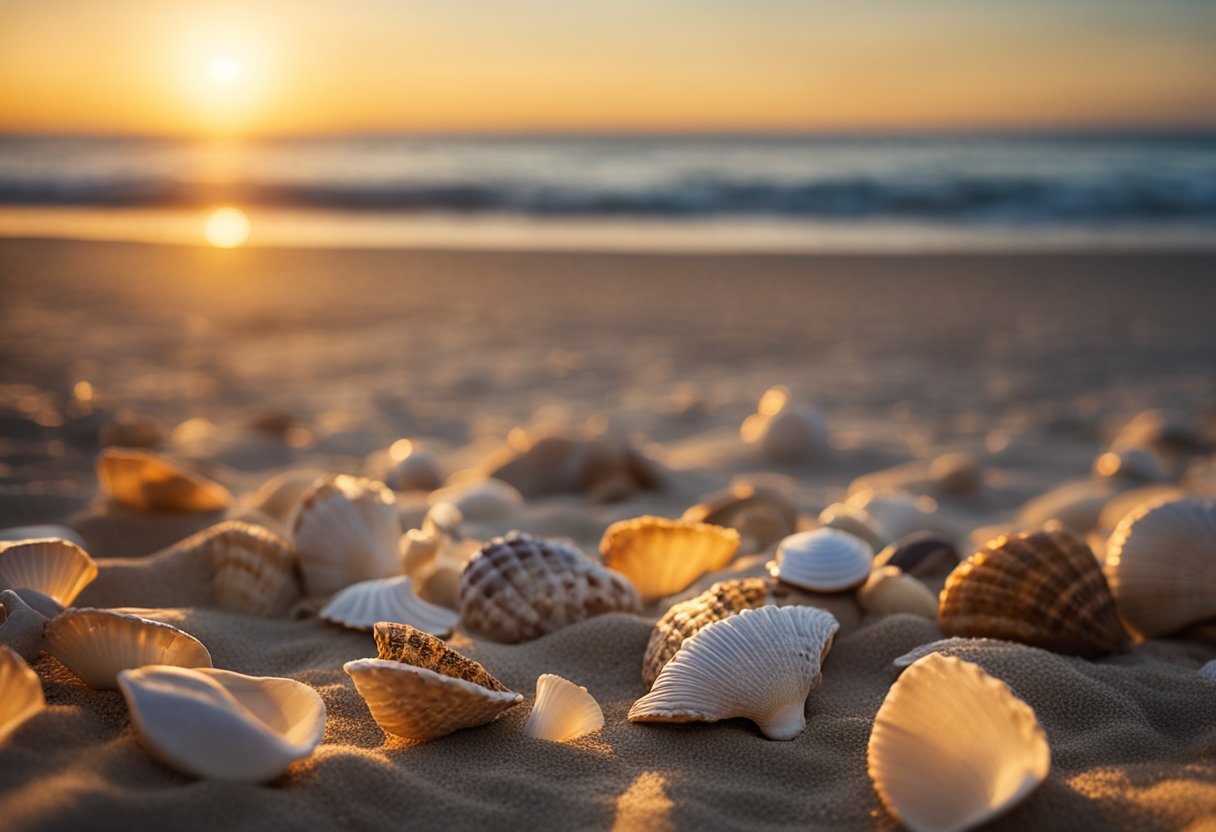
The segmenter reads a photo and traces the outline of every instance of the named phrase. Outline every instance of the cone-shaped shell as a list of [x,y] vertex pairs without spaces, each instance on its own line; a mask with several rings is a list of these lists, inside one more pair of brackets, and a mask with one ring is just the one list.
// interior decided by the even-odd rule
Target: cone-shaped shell
[[523,731],[530,737],[557,742],[566,742],[603,728],[604,720],[602,709],[587,689],[554,674],[544,674],[538,678],[536,688],[536,699]]
[[954,658],[933,654],[914,662],[891,688],[877,714],[868,747],[868,772],[887,811],[913,832],[959,832],[977,827],[1016,805],[1044,780],[1051,765],[1048,743],[1032,709],[1014,695],[1010,688],[973,664]]
[[939,621],[946,635],[1006,639],[1070,655],[1089,656],[1126,650],[1130,639],[1119,619],[1114,602],[1096,558],[1082,540],[1059,524],[1045,530],[1001,537],[989,542],[950,573],[940,597]]
[[708,524],[649,516],[613,523],[606,531],[599,545],[604,565],[629,577],[645,604],[683,590],[704,574],[722,569],[734,557],[739,545],[739,534],[736,530]]
[[458,620],[457,614],[451,610],[422,600],[414,591],[412,579],[406,576],[378,579],[354,584],[338,592],[320,611],[320,618],[356,630],[370,631],[377,622],[392,622],[408,624],[428,633],[443,636],[450,633]]
[[97,470],[102,490],[115,501],[140,511],[207,512],[223,510],[232,504],[232,495],[221,485],[166,459],[149,453],[111,448],[102,452],[97,461]]
[[21,657],[7,647],[0,645],[0,744],[26,720],[45,709],[46,705],[41,682],[38,676]]
[[171,625],[119,612],[88,608],[73,608],[65,611],[47,624],[45,636],[45,649],[90,686],[99,689],[117,689],[119,672],[148,665],[170,665],[195,668],[212,666],[211,658],[205,646],[192,636]]
[[685,520],[733,528],[740,533],[740,553],[749,554],[761,551],[797,530],[798,510],[775,489],[747,484],[737,484],[724,491],[708,496],[700,503],[687,509],[681,517]]
[[174,550],[189,552],[191,557],[203,558],[210,566],[212,595],[217,603],[224,608],[253,615],[268,616],[283,614],[300,596],[300,587],[296,572],[296,557],[288,542],[263,526],[242,521],[228,521],[208,528],[174,546]]
[[1141,507],[1120,521],[1107,544],[1105,572],[1120,612],[1130,625],[1148,637],[1159,636],[1216,616],[1216,501],[1186,499],[1162,502]]
[[97,566],[85,551],[73,543],[60,539],[35,539],[6,544],[0,543],[0,589],[33,589],[53,599],[63,606],[69,606],[75,598],[97,575]]
[[791,740],[803,731],[806,725],[804,706],[808,694],[821,680],[821,666],[839,626],[834,616],[823,610],[805,606],[784,607],[769,606],[742,611],[707,626],[687,641],[661,671],[650,692],[633,704],[627,718],[632,722],[712,722],[740,716],[755,722],[768,739]]
[[862,584],[869,575],[873,558],[873,551],[868,543],[851,534],[830,528],[822,528],[792,535],[784,539],[778,547],[775,561],[769,564],[770,574],[782,581],[811,591],[824,592],[842,591]]
[[903,613],[912,614],[932,619],[936,618],[938,609],[938,598],[924,583],[892,566],[886,566],[872,572],[858,592],[858,602],[869,612],[881,615]]
[[378,622],[373,629],[377,648],[377,658],[415,666],[430,670],[445,676],[462,679],[493,691],[507,691],[507,689],[477,662],[466,657],[450,647],[443,640],[407,624],[388,622]]
[[305,684],[286,678],[254,677],[225,670],[154,665],[123,671],[117,678],[137,733],[150,754],[164,764],[189,776],[230,781],[265,782],[281,775],[291,763],[309,756],[323,736],[327,714],[320,694]]

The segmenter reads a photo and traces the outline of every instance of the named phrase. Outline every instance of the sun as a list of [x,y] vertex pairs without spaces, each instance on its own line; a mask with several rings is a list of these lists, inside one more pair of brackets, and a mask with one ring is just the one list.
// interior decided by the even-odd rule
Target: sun
[[220,55],[211,59],[209,66],[209,74],[212,80],[218,84],[231,84],[239,80],[242,74],[242,66],[240,61],[231,55]]
[[239,247],[247,240],[250,230],[250,223],[246,214],[238,208],[232,207],[222,207],[209,212],[204,224],[204,237],[212,246],[225,249]]

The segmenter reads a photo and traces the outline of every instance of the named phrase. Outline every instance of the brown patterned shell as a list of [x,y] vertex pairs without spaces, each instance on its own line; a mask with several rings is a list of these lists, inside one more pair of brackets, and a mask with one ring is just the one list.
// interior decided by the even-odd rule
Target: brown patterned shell
[[1057,523],[1047,529],[1000,537],[987,544],[952,571],[940,596],[939,621],[946,635],[1012,640],[1061,653],[1088,657],[1128,649],[1130,639],[1119,618],[1112,596],[1098,562],[1086,543]]
[[686,601],[673,605],[653,627],[644,658],[642,672],[644,684],[648,690],[662,669],[680,649],[684,642],[708,625],[744,610],[760,607],[769,602],[772,596],[771,584],[763,578],[747,578],[717,582],[704,592]]
[[379,659],[403,663],[430,670],[448,677],[462,679],[493,691],[508,691],[506,687],[485,670],[483,666],[452,649],[442,640],[407,624],[388,622],[378,622],[373,629]]
[[459,607],[462,623],[467,629],[499,642],[514,643],[530,640],[597,615],[616,612],[637,612],[641,607],[637,592],[626,577],[588,558],[572,546],[515,532],[489,542],[468,562],[460,578]]

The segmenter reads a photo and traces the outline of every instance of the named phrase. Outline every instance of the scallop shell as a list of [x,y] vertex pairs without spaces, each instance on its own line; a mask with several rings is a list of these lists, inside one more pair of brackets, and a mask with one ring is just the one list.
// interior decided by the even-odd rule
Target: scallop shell
[[566,742],[601,729],[605,723],[601,707],[585,687],[579,686],[557,675],[545,674],[537,679],[535,703],[524,728],[525,733],[530,737],[556,742]]
[[84,537],[74,529],[66,526],[54,524],[40,524],[5,528],[0,531],[0,544],[40,539],[55,538],[65,540],[83,549],[87,548]]
[[1216,502],[1209,500],[1183,499],[1156,503],[1141,507],[1120,521],[1107,544],[1105,572],[1120,612],[1130,625],[1148,637],[1163,635],[1200,621],[1216,616]]
[[823,528],[792,535],[784,539],[778,547],[775,560],[768,565],[770,574],[782,581],[811,591],[824,592],[842,591],[862,584],[870,573],[873,555],[870,545],[853,535],[832,528]]
[[401,529],[394,494],[383,484],[363,478],[339,475],[315,484],[298,505],[290,523],[293,546],[297,553],[306,591],[311,596],[326,596],[359,581],[399,575],[398,545]]
[[750,444],[757,444],[763,456],[777,463],[794,463],[808,461],[824,455],[830,450],[828,435],[821,416],[812,408],[798,408],[791,404],[788,388],[776,386],[767,390],[760,400],[757,413],[747,417],[740,429],[741,439]]
[[883,615],[905,613],[936,620],[938,608],[938,597],[923,583],[915,578],[902,572],[898,567],[886,566],[873,571],[858,592],[858,601],[867,612]]
[[378,622],[374,627],[374,636],[377,647],[377,658],[423,668],[449,677],[462,679],[493,691],[504,691],[508,690],[476,661],[469,659],[448,646],[443,640],[407,624],[390,622]]
[[736,529],[740,535],[739,552],[746,554],[759,552],[797,530],[798,510],[775,489],[747,484],[736,484],[725,491],[710,495],[697,505],[691,507],[683,513],[682,519],[693,522],[710,524]]
[[709,625],[688,640],[660,672],[650,692],[633,704],[627,716],[630,722],[712,722],[739,716],[755,722],[768,739],[790,740],[802,732],[806,724],[804,709],[806,698],[821,679],[821,666],[839,626],[832,614],[809,606],[784,607],[767,606],[740,612]]
[[95,563],[84,550],[75,544],[61,539],[48,538],[27,540],[8,544],[0,543],[0,589],[33,589],[53,599],[62,606],[69,606],[83,588],[96,578],[98,570]]
[[7,647],[0,645],[0,744],[26,720],[45,709],[46,705],[41,682],[38,676],[20,656]]
[[221,485],[164,458],[145,452],[112,448],[102,452],[97,461],[97,470],[102,490],[113,500],[140,511],[212,512],[226,509],[232,502],[232,495]]
[[210,567],[212,596],[219,605],[227,609],[254,615],[266,616],[281,615],[299,598],[300,589],[296,571],[296,557],[288,542],[263,526],[243,521],[228,521],[208,528],[175,545],[172,550],[205,560]]
[[918,577],[923,577],[947,574],[958,566],[959,558],[957,548],[953,542],[935,532],[921,532],[902,537],[888,545],[877,554],[874,561],[874,568],[878,569],[887,566],[893,566],[908,574]]
[[13,590],[5,590],[0,593],[0,644],[14,651],[24,660],[31,662],[41,656],[45,628],[48,617],[30,606]]
[[635,612],[641,609],[638,594],[626,577],[589,559],[572,546],[512,531],[506,536],[489,541],[469,562],[461,576],[459,598],[461,621],[466,628],[497,641],[510,643],[530,640],[594,616],[614,612]]
[[1016,641],[1061,653],[1088,656],[1127,650],[1129,641],[1098,563],[1087,544],[1059,524],[1044,530],[1000,537],[988,543],[956,568],[948,578],[940,598],[939,621],[945,634],[969,637],[988,637]]
[[1051,763],[1047,739],[1032,709],[1013,694],[1009,687],[971,663],[932,653],[910,666],[891,688],[877,714],[868,745],[868,769],[876,791],[890,814],[914,832],[961,832],[978,826],[1015,806],[1045,780]]
[[171,625],[119,612],[89,608],[74,608],[65,611],[47,624],[45,635],[45,649],[91,687],[99,689],[115,689],[118,685],[118,674],[123,670],[161,664],[185,667],[211,667],[211,657],[204,645],[192,636]]
[[412,579],[406,575],[393,578],[377,579],[354,584],[336,593],[320,611],[320,618],[352,629],[370,631],[377,622],[405,623],[432,634],[444,636],[450,633],[458,620],[457,614],[448,609],[422,600],[414,591]]
[[722,569],[734,556],[739,546],[739,533],[735,530],[707,524],[649,516],[617,522],[608,527],[599,545],[604,565],[629,577],[645,604],[683,590],[704,574]]
[[661,617],[652,630],[643,661],[642,677],[647,690],[652,686],[659,673],[686,641],[706,626],[743,610],[755,608],[770,603],[772,596],[770,583],[762,578],[745,578],[714,583],[708,590],[693,598],[674,605]]
[[156,665],[122,671],[117,678],[136,731],[149,753],[163,764],[192,777],[257,783],[275,779],[295,761],[308,757],[323,738],[327,709],[318,693],[306,684],[286,678],[255,677],[213,668],[190,669],[173,666]]

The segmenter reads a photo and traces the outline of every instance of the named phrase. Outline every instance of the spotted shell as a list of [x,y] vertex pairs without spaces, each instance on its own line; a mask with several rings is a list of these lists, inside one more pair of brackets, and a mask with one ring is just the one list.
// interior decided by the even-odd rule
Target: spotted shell
[[31,589],[51,598],[64,607],[70,605],[83,588],[96,578],[98,571],[96,564],[82,548],[73,543],[60,539],[49,538],[25,540],[12,543],[0,543],[0,589]]
[[842,591],[862,584],[870,574],[873,552],[869,544],[853,535],[832,528],[822,528],[798,533],[783,540],[777,549],[776,560],[768,564],[770,574],[784,582],[816,592],[833,592]]
[[599,544],[605,566],[624,574],[632,582],[645,604],[683,590],[704,574],[722,569],[735,556],[739,543],[739,533],[733,529],[701,523],[650,516],[645,516],[611,524]]
[[223,510],[233,503],[232,495],[221,485],[162,457],[146,452],[114,448],[109,448],[101,453],[97,461],[97,470],[102,491],[117,502],[140,511],[210,512]]
[[481,664],[460,654],[441,639],[407,624],[391,622],[378,622],[374,627],[374,636],[377,647],[377,658],[424,668],[449,677],[462,679],[493,691],[507,691],[506,687],[485,670]]

